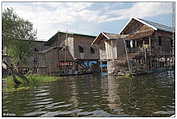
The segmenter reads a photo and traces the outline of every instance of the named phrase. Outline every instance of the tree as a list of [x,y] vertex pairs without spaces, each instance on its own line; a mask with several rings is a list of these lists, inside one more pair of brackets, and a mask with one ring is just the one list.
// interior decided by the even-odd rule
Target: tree
[[[27,59],[31,54],[32,56],[32,49],[31,45],[32,45],[31,41],[34,40],[36,40],[36,32],[37,31],[33,30],[33,24],[30,22],[26,20],[25,20],[17,15],[12,8],[5,8],[2,14],[2,33],[3,49],[7,48],[6,49],[6,51],[7,55],[11,57],[11,65],[7,64],[7,62],[5,63],[9,66],[11,66],[11,68],[10,68],[13,73],[14,74],[20,76],[20,77],[25,79],[25,78],[19,71],[15,69],[15,67],[20,66],[22,66],[26,64]],[[14,75],[13,76],[14,78]]]

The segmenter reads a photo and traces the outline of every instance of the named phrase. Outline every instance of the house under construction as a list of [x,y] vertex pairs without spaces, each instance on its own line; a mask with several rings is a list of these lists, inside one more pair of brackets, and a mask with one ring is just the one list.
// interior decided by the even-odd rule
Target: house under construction
[[174,67],[175,62],[174,49],[174,30],[170,27],[149,21],[137,18],[131,18],[121,31],[120,34],[105,33],[105,32],[100,33],[95,39],[92,44],[94,46],[95,44],[98,48],[99,46],[100,60],[101,62],[106,61],[107,63],[108,74],[114,74],[119,75],[124,74],[127,72],[134,73],[138,74],[136,73],[150,72],[159,69],[165,69]]

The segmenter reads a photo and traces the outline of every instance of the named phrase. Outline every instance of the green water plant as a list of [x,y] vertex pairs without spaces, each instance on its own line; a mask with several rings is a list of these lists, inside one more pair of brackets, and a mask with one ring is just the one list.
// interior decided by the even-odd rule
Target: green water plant
[[117,77],[120,79],[133,79],[134,76],[130,73],[128,73],[122,76]]
[[6,85],[4,88],[5,88],[5,91],[10,92],[14,91],[29,90],[31,88],[38,86],[39,84],[44,83],[55,81],[62,78],[58,77],[50,76],[42,75],[30,75],[26,77],[29,79],[29,83],[27,83],[23,80],[20,78],[17,79],[20,80],[22,82],[17,88],[16,85],[13,81],[12,78],[14,77],[10,76],[9,76],[3,79],[4,81],[5,79]]

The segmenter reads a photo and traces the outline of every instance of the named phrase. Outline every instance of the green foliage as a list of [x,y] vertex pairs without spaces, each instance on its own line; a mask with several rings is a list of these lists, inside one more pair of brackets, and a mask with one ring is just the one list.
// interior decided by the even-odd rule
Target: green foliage
[[55,81],[61,79],[60,77],[49,76],[37,75],[30,75],[26,77],[29,79],[30,84],[27,85],[25,81],[20,78],[17,77],[18,80],[22,82],[18,88],[15,88],[15,84],[12,79],[12,76],[9,76],[4,79],[5,81],[6,79],[7,85],[6,91],[9,92],[24,90],[27,90],[33,87],[35,87],[39,85],[41,83],[45,83]]
[[28,21],[21,18],[15,13],[13,9],[9,8],[8,8],[4,10],[2,14],[2,30],[3,38],[2,36],[3,44],[3,48],[4,46],[7,48],[6,51],[8,55],[12,57],[12,59],[13,63],[17,64],[18,63],[25,63],[27,57],[31,55],[31,41],[36,39],[36,33],[33,29],[33,24]]
[[131,74],[125,74],[127,75],[120,76],[117,78],[122,79],[133,79],[133,75]]

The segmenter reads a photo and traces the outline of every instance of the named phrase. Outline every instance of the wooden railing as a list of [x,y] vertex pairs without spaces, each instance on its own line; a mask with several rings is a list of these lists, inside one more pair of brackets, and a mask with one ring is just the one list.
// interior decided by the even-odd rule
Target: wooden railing
[[138,48],[140,47],[136,47],[134,48],[127,48],[128,53],[145,53],[146,52],[150,54],[152,53],[152,49],[150,47],[144,48],[146,47]]

